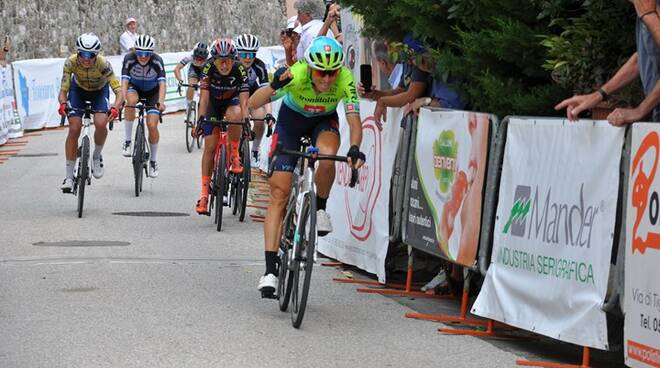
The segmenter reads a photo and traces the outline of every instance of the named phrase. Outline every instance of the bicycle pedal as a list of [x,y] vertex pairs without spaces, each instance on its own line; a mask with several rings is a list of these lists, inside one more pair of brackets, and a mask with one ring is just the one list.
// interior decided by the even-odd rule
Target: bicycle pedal
[[274,291],[262,291],[261,293],[261,297],[267,299],[272,299],[277,300],[279,299],[275,293]]

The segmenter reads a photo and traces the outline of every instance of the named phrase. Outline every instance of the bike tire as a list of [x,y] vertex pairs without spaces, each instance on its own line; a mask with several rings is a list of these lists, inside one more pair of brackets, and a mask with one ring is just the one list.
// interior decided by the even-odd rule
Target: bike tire
[[[278,289],[277,294],[280,311],[285,312],[287,311],[291,295],[293,280],[291,272],[289,268],[289,257],[294,236],[295,231],[294,220],[295,215],[294,211],[294,207],[290,207],[285,216],[282,226],[282,235],[280,243],[279,256]],[[295,201],[289,202],[294,206],[295,206]]]
[[188,152],[191,153],[195,144],[196,138],[192,136],[192,131],[197,121],[196,117],[196,113],[195,108],[193,103],[191,106],[186,117],[186,147]]
[[[197,148],[200,149],[202,148],[202,133],[200,132],[198,132],[196,139]],[[198,117],[197,118],[197,113],[199,109],[199,102],[198,102],[192,106],[195,108],[195,124],[196,124]]]
[[83,136],[80,151],[80,161],[78,167],[79,171],[76,179],[78,180],[77,188],[78,212],[78,217],[81,218],[83,213],[85,190],[86,185],[88,180],[89,170],[90,141],[88,136]]
[[250,150],[248,141],[243,138],[241,145],[241,153],[244,169],[243,174],[237,180],[241,183],[238,187],[237,201],[235,203],[236,207],[238,207],[239,217],[239,221],[243,222],[245,218],[247,210],[247,202],[249,187],[251,179],[251,171]]
[[144,126],[138,123],[135,134],[133,158],[132,159],[134,175],[134,187],[135,195],[137,198],[142,190],[143,173],[145,152],[144,131]]
[[222,217],[224,204],[223,203],[223,199],[226,192],[227,184],[227,170],[226,145],[222,144],[219,148],[220,149],[219,156],[216,168],[216,195],[215,200],[216,210],[215,217],[217,229],[218,233],[222,228]]
[[240,187],[239,176],[235,174],[231,174],[230,187],[230,196],[229,194],[230,202],[230,206],[232,209],[232,214],[236,216],[239,208],[238,204],[240,199],[239,196]]
[[310,191],[303,199],[302,209],[300,214],[301,218],[300,227],[295,230],[300,234],[300,243],[294,256],[292,271],[293,276],[291,320],[294,328],[300,328],[305,313],[314,261],[314,257],[316,236],[316,207],[315,198]]

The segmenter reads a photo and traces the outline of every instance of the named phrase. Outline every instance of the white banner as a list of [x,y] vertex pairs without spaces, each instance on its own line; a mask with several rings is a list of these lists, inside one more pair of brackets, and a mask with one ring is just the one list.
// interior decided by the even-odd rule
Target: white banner
[[10,137],[10,129],[13,123],[14,118],[13,109],[13,89],[10,68],[11,67],[8,66],[4,67],[0,67],[0,145],[5,144]]
[[487,160],[489,130],[491,123],[489,114],[460,111],[432,111],[428,109],[421,109],[418,121],[415,141],[414,162],[409,179],[408,217],[405,221],[406,230],[404,242],[428,253],[442,257],[456,263],[470,267],[475,267],[481,224],[481,207]]
[[[366,162],[359,172],[359,182],[353,189],[348,186],[352,172],[346,163],[336,163],[336,176],[327,206],[327,211],[331,217],[333,225],[333,232],[318,240],[318,250],[325,255],[339,260],[344,263],[353,265],[377,275],[380,282],[385,282],[385,263],[389,242],[389,192],[394,160],[401,133],[400,124],[403,114],[401,109],[388,109],[387,121],[381,130],[376,126],[373,116],[375,101],[361,100],[360,106],[362,118],[363,138],[360,150],[366,154]],[[343,107],[339,109],[341,143],[339,154],[345,154],[350,146],[349,140],[350,136]]]
[[613,127],[603,121],[574,123],[558,120],[525,120],[516,118],[509,121],[497,212],[491,264],[481,291],[473,307],[473,313],[563,341],[601,349],[608,349],[607,329],[605,314],[601,309],[607,288],[617,204],[620,160],[625,129]]
[[350,6],[349,8],[341,9],[340,14],[342,29],[342,35],[344,40],[343,44],[345,59],[345,64],[352,72],[358,82],[360,79],[360,64],[364,62],[364,56],[362,52],[363,44],[363,38],[361,37],[362,19],[359,15],[352,13]]
[[29,130],[60,126],[60,117],[57,112],[58,108],[58,98],[64,61],[63,57],[54,59],[39,59],[16,61],[12,63],[16,91],[17,109],[24,129]]
[[656,123],[637,123],[633,125],[632,134],[631,161],[626,200],[626,235],[624,311],[626,316],[624,332],[626,364],[631,367],[660,367],[660,267],[660,230],[659,225],[660,193],[660,176],[657,169],[660,162],[660,129]]

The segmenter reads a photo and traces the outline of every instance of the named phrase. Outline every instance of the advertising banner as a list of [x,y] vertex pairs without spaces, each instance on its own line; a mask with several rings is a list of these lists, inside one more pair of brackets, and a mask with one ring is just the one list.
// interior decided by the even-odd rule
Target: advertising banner
[[57,112],[59,104],[58,99],[64,62],[63,58],[52,59],[37,59],[17,61],[12,63],[14,78],[14,84],[16,88],[17,109],[24,129],[29,130],[60,126],[60,117]]
[[409,188],[408,215],[406,222],[405,243],[426,252],[469,267],[474,267],[480,234],[482,197],[487,163],[488,140],[491,123],[489,114],[458,111],[434,111],[427,109],[422,109],[419,116],[415,141],[414,160],[407,182]]
[[[354,188],[350,188],[351,170],[346,163],[336,163],[336,176],[327,206],[327,211],[331,217],[333,225],[333,232],[324,237],[319,238],[318,248],[321,253],[347,264],[351,264],[378,276],[379,281],[385,282],[385,260],[389,243],[389,195],[393,164],[401,133],[400,124],[403,114],[401,109],[388,109],[387,122],[383,123],[382,130],[377,127],[372,114],[376,103],[362,99],[360,104],[363,134],[361,150],[366,156],[366,163],[359,171],[359,182]],[[345,155],[349,148],[349,129],[342,106],[339,110],[341,142],[339,154]]]
[[14,104],[13,85],[10,66],[5,67],[0,67],[0,145],[6,143],[8,139],[17,137],[14,126]]
[[342,35],[344,40],[343,45],[345,60],[345,65],[350,68],[357,81],[360,77],[360,64],[363,63],[364,56],[362,55],[363,43],[363,38],[361,37],[362,21],[361,17],[352,13],[350,8],[345,8],[340,11],[340,16],[342,28]]
[[632,132],[631,162],[626,200],[626,234],[624,310],[626,315],[624,332],[626,364],[631,367],[660,367],[660,267],[660,228],[658,223],[660,204],[660,176],[657,171],[660,160],[660,129],[656,123],[635,123]]
[[618,197],[620,160],[624,138],[624,129],[613,127],[603,121],[570,122],[559,120],[529,120],[513,118],[509,120],[495,224],[492,261],[482,288],[472,310],[475,314],[570,343],[602,349],[608,349],[606,318],[602,309],[607,287]]

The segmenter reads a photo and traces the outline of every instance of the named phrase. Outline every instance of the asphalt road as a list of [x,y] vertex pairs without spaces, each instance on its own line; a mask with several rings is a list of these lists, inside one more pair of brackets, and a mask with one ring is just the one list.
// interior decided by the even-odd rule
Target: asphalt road
[[[264,269],[262,225],[248,219],[242,224],[226,210],[224,231],[217,233],[211,219],[193,213],[200,186],[200,150],[186,153],[181,115],[169,115],[161,126],[160,177],[146,180],[141,197],[134,197],[130,159],[120,156],[123,128],[119,123],[110,134],[104,150],[105,176],[88,187],[83,219],[76,217],[76,197],[60,193],[59,186],[64,176],[64,130],[46,130],[28,138],[26,146],[18,146],[20,157],[11,157],[0,165],[0,367],[257,367],[272,366],[301,367],[513,367],[519,357],[534,357],[555,346],[497,343],[472,337],[441,335],[436,330],[439,324],[403,318],[405,313],[414,309],[429,312],[449,309],[457,311],[456,303],[357,294],[354,286],[335,283],[331,279],[340,273],[334,268],[315,267],[306,317],[300,330],[292,329],[289,314],[280,312],[275,301],[260,298],[255,286]],[[117,212],[176,212],[176,217],[126,216]],[[553,357],[574,358],[579,350],[571,348],[570,353]]]

